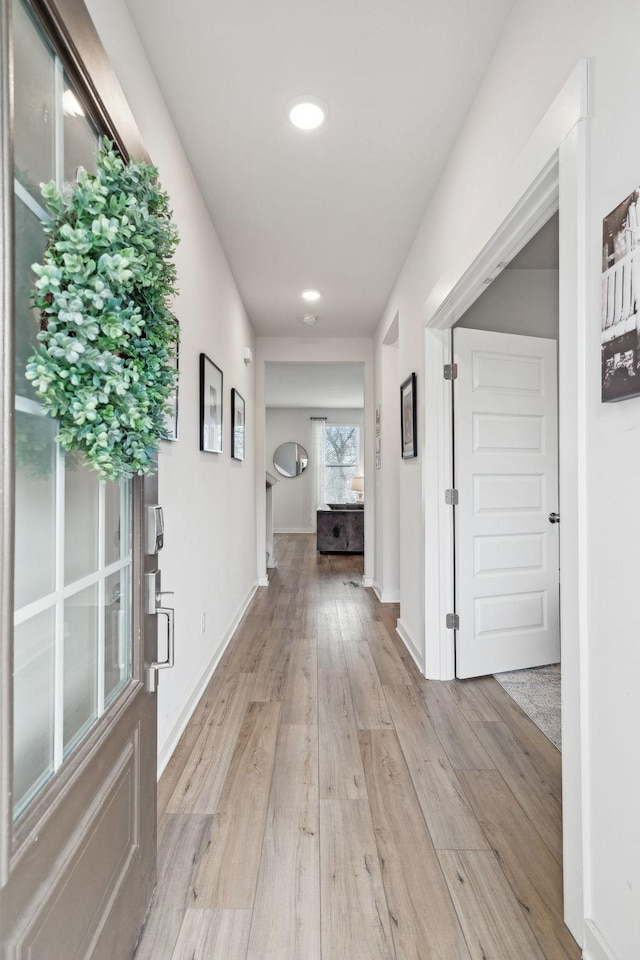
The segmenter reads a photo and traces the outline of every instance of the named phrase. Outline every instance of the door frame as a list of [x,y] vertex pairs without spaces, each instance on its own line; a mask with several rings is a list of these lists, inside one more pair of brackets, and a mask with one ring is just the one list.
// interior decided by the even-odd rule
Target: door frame
[[588,279],[588,186],[587,175],[589,62],[581,59],[557,95],[499,189],[489,196],[485,208],[424,304],[425,449],[431,454],[423,459],[423,486],[425,493],[425,675],[433,680],[454,678],[454,632],[445,628],[445,614],[453,611],[453,528],[451,507],[445,505],[444,491],[452,486],[451,383],[443,379],[443,364],[451,362],[451,327],[554,212],[560,210],[559,239],[559,468],[560,554],[563,567],[561,589],[563,776],[564,920],[578,942],[584,943],[584,917],[590,915],[590,892],[588,828],[589,790],[588,776],[587,597],[586,545],[586,315]]

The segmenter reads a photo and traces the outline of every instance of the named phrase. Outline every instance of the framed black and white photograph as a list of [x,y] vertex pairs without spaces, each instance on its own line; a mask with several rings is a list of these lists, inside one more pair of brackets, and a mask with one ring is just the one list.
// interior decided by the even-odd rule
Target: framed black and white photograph
[[417,457],[417,420],[416,397],[416,374],[412,373],[402,384],[400,389],[401,407],[401,442],[402,458],[410,458]]
[[232,425],[231,448],[231,454],[234,459],[241,460],[245,460],[245,403],[244,399],[234,387],[231,392],[231,419]]
[[223,402],[223,373],[206,354],[200,353],[200,449],[207,452],[218,453],[222,452]]
[[637,188],[603,219],[601,349],[602,367],[602,402],[615,402],[640,395],[640,333],[639,326],[640,282],[640,188]]
[[177,441],[178,437],[178,409],[179,377],[179,360],[178,349],[176,346],[176,353],[171,364],[176,371],[176,383],[175,388],[169,399],[170,412],[165,416],[165,427],[160,439],[170,441]]

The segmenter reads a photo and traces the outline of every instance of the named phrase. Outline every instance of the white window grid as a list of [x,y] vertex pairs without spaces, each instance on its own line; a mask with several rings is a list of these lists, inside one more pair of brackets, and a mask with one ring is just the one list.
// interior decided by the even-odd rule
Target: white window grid
[[[65,452],[56,443],[55,460],[55,511],[54,528],[56,540],[54,590],[14,611],[14,628],[47,611],[54,609],[54,652],[53,761],[22,799],[13,816],[18,817],[62,765],[67,757],[99,719],[131,676],[131,598],[132,594],[131,511],[131,483],[126,481],[120,484],[121,557],[112,563],[106,564],[106,483],[100,480],[98,494],[98,561],[96,569],[89,574],[69,584],[65,584]],[[96,691],[96,710],[64,748],[64,607],[66,601],[89,587],[97,587],[97,638],[95,687]],[[126,578],[128,597],[122,596],[122,601],[129,606],[128,618],[124,619],[122,611],[118,655],[120,671],[126,671],[120,683],[105,698],[105,632],[106,580],[117,572]],[[55,148],[54,161],[55,181],[61,187],[64,179],[64,116],[61,107],[65,82],[64,67],[58,55],[52,50],[54,60]],[[14,177],[14,195],[42,222],[49,218],[47,211],[18,180]],[[43,406],[35,400],[15,395],[15,410],[32,415],[47,416]],[[125,636],[124,625],[128,620],[128,632]]]

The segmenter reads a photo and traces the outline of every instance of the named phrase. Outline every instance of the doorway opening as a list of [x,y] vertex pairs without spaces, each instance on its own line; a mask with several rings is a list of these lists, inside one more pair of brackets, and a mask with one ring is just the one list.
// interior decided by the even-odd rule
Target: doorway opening
[[318,362],[270,361],[265,363],[265,466],[271,484],[267,502],[267,568],[272,569],[276,564],[273,549],[273,534],[315,534],[319,553],[364,553],[364,517],[368,506],[369,478],[365,472],[365,372],[363,362]]
[[587,369],[586,291],[588,286],[587,214],[588,67],[586,61],[580,61],[542,118],[539,125],[503,181],[495,184],[486,204],[425,301],[425,448],[432,452],[423,462],[425,525],[425,672],[429,678],[448,679],[455,675],[453,632],[446,627],[446,614],[453,611],[453,541],[450,506],[445,503],[445,490],[451,486],[449,415],[450,396],[442,367],[451,362],[450,329],[481,293],[485,279],[494,278],[559,208],[559,354],[562,371],[559,400],[560,472],[559,535],[563,566],[560,616],[562,636],[562,710],[563,732],[562,775],[564,920],[579,944],[583,940],[585,892],[590,886],[589,861],[584,855],[583,816],[589,804],[587,715],[589,694],[584,653],[588,639],[586,545],[586,415]]
[[456,677],[466,677],[491,673],[559,750],[561,735],[559,577],[557,350],[559,326],[559,273],[558,216],[556,212],[506,266],[452,328],[452,354],[457,376],[452,381],[453,514],[455,567],[454,576],[455,609],[461,623],[455,634]]

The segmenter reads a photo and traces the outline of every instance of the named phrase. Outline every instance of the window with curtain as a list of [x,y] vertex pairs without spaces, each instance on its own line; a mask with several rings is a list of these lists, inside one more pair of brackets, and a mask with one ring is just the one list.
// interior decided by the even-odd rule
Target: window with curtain
[[351,488],[351,481],[358,473],[360,438],[360,426],[351,424],[326,424],[324,434],[324,502],[331,503],[342,503],[354,501],[355,495]]

